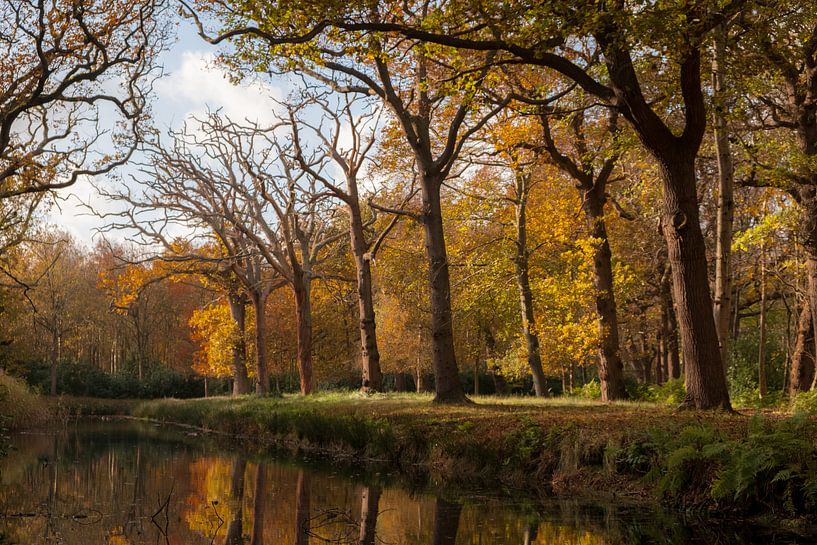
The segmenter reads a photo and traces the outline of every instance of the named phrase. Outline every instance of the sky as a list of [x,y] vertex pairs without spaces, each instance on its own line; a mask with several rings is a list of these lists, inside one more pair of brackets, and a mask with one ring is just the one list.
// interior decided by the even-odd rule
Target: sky
[[[214,63],[219,49],[203,41],[189,22],[182,21],[179,26],[177,39],[160,57],[159,61],[164,68],[164,75],[154,86],[155,99],[152,105],[153,122],[159,129],[178,128],[190,117],[202,114],[209,110],[218,110],[235,120],[270,121],[275,105],[274,99],[283,99],[288,91],[284,80],[262,80],[246,81],[237,86],[232,83],[222,69]],[[90,180],[81,178],[73,187],[58,193],[58,204],[46,216],[46,222],[55,225],[68,232],[78,241],[91,247],[99,237],[98,229],[104,225],[105,221],[87,211],[83,203],[88,204],[97,210],[110,211],[113,205],[97,195]],[[133,167],[124,166],[118,169],[119,178],[125,183]],[[94,182],[98,184],[115,183],[110,180],[97,178]],[[109,238],[122,238],[120,234],[105,234]]]

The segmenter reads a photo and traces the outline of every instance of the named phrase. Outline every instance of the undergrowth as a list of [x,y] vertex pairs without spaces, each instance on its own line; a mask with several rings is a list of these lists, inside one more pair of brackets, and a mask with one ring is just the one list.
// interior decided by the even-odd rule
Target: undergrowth
[[619,471],[642,475],[645,481],[652,483],[663,498],[691,507],[713,505],[721,509],[753,513],[772,511],[794,516],[814,512],[817,507],[817,446],[815,442],[815,423],[804,416],[797,416],[784,420],[769,420],[758,416],[752,419],[745,436],[734,438],[708,424],[691,425],[674,432],[670,430],[651,431],[612,452],[612,457]]

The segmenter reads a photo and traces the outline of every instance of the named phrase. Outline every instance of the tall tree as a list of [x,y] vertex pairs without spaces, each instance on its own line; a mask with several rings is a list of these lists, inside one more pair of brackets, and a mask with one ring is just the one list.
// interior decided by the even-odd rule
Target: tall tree
[[[380,234],[372,233],[377,214],[365,219],[361,204],[359,181],[372,161],[370,155],[374,150],[378,133],[380,113],[371,101],[362,101],[347,92],[335,97],[314,93],[304,103],[289,107],[289,126],[294,142],[293,156],[302,169],[319,182],[331,195],[343,202],[348,211],[350,246],[355,261],[360,339],[360,360],[362,372],[362,390],[374,392],[382,390],[382,376],[377,339],[371,265],[374,253],[397,220],[397,215],[385,226]],[[335,163],[344,180],[342,185],[331,178],[327,162]],[[317,105],[320,122],[309,121],[308,115],[311,105]],[[316,140],[323,151],[319,153],[305,149],[310,138]]]
[[[485,6],[478,10],[463,9],[465,5],[430,6],[387,2],[385,6],[365,7],[329,2],[305,11],[298,3],[280,2],[260,17],[245,13],[252,26],[239,26],[246,21],[232,17],[238,24],[213,42],[237,36],[259,37],[269,44],[300,43],[331,35],[327,28],[350,34],[350,39],[362,31],[379,32],[376,44],[366,44],[380,67],[384,51],[377,44],[385,33],[396,33],[409,39],[467,51],[496,53],[492,60],[527,64],[556,71],[577,84],[589,94],[615,107],[632,127],[642,144],[659,164],[664,194],[662,227],[672,271],[674,293],[684,357],[687,392],[684,407],[731,409],[712,308],[707,266],[706,249],[699,216],[695,164],[707,124],[701,69],[702,51],[711,30],[740,7],[740,3],[721,5],[675,3],[635,7],[618,0],[604,3],[566,2]],[[649,78],[658,64],[674,75],[676,83],[664,88],[653,86]],[[606,69],[606,78],[598,77],[585,52],[595,47]],[[328,67],[336,65],[344,52],[329,49],[332,58],[322,63]],[[393,94],[387,85],[380,86],[362,73],[387,98]],[[408,116],[403,124],[411,128],[415,120]],[[413,131],[407,133],[412,146],[421,139],[412,138]],[[421,80],[427,80],[428,72],[417,70]],[[634,58],[649,58],[649,62],[637,63]],[[426,172],[426,164],[420,163],[420,172]],[[669,97],[678,107],[669,106]]]
[[[503,108],[507,100],[492,108],[485,108],[479,94],[491,70],[492,53],[478,54],[462,66],[457,65],[463,58],[452,53],[450,64],[436,62],[442,51],[383,34],[369,34],[364,39],[367,55],[346,55],[343,51],[359,47],[358,36],[334,36],[338,40],[311,48],[317,59],[296,49],[289,59],[309,74],[343,92],[356,92],[380,97],[393,116],[395,124],[403,133],[404,141],[414,156],[422,201],[421,212],[398,211],[423,225],[428,266],[427,275],[430,290],[432,358],[435,377],[435,400],[439,402],[463,402],[465,397],[459,374],[454,346],[449,263],[446,249],[441,195],[445,180],[450,175],[466,142],[494,115]],[[277,10],[272,10],[268,16],[250,10],[221,12],[218,4],[212,5],[218,15],[229,16],[233,28],[216,37],[209,37],[198,19],[200,34],[214,45],[238,36],[257,39],[237,42],[240,47],[247,46],[246,54],[255,57],[260,64],[273,63],[282,43],[309,41],[301,39],[280,39],[258,28],[278,28]],[[256,43],[268,46],[271,50],[259,52]],[[243,55],[238,53],[233,62],[240,63]],[[419,22],[422,17],[405,14]],[[312,31],[307,36],[315,37],[320,33]],[[380,7],[371,6],[375,15]]]

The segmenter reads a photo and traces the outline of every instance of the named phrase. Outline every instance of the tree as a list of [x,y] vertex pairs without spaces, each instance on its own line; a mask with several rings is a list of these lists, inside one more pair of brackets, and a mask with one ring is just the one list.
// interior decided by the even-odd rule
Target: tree
[[[695,162],[707,125],[701,70],[702,48],[711,30],[740,8],[740,3],[723,6],[676,3],[634,7],[620,0],[601,4],[551,3],[546,6],[521,4],[489,6],[471,12],[458,4],[439,7],[388,4],[389,9],[363,9],[331,2],[307,13],[285,1],[277,4],[257,26],[234,28],[222,35],[222,39],[235,36],[259,36],[272,44],[309,41],[329,29],[353,34],[364,31],[398,34],[412,40],[468,51],[497,52],[494,62],[517,62],[552,70],[579,85],[585,92],[616,108],[632,127],[642,144],[659,164],[664,194],[662,229],[668,250],[685,364],[686,407],[731,409],[712,310],[712,299],[708,284],[706,255],[698,208]],[[652,67],[661,64],[675,75],[677,83],[668,88],[654,87],[649,79]],[[602,57],[608,80],[597,77],[585,51],[599,47],[589,58]],[[682,112],[677,117],[667,101],[670,96]],[[633,58],[650,58],[650,62],[636,63]]]
[[[605,220],[605,207],[609,200],[608,187],[612,181],[615,167],[621,153],[616,142],[618,135],[618,113],[614,110],[608,111],[606,127],[602,129],[602,140],[607,136],[612,142],[589,142],[587,117],[596,127],[605,125],[598,113],[580,104],[576,106],[558,104],[554,106],[540,106],[538,117],[542,131],[542,146],[553,162],[573,180],[581,195],[582,209],[585,216],[589,234],[595,245],[592,259],[595,307],[598,317],[599,341],[599,376],[603,401],[625,399],[627,395],[623,379],[623,366],[620,353],[618,317],[615,297],[612,258]],[[551,118],[567,117],[568,133],[567,140],[572,141],[573,153],[556,144]],[[560,115],[559,110],[573,113]],[[623,217],[629,217],[622,211]]]
[[[370,234],[377,217],[375,213],[368,220],[364,218],[360,203],[359,177],[364,174],[376,141],[380,114],[371,101],[361,101],[348,94],[342,94],[335,105],[332,98],[314,94],[304,104],[289,108],[289,126],[293,138],[295,159],[302,169],[321,183],[330,194],[344,203],[349,215],[349,235],[357,276],[357,292],[360,335],[360,356],[362,372],[362,390],[375,392],[382,390],[382,377],[376,331],[376,321],[373,294],[371,263],[378,248],[399,217],[395,215],[378,236]],[[322,153],[307,153],[302,131],[309,131],[311,137],[317,140],[323,148]],[[327,161],[331,161],[337,166],[345,180],[345,189],[333,181],[327,173]],[[312,122],[305,118],[311,104],[317,105],[321,119],[319,123]],[[349,144],[342,143],[341,138],[348,140]]]
[[163,46],[167,33],[162,20],[163,2],[156,0],[93,0],[78,2],[63,0],[2,1],[0,12],[3,39],[0,43],[0,148],[0,201],[26,194],[44,192],[73,185],[80,177],[104,174],[127,161],[136,145],[138,128],[146,116],[146,96],[157,67],[153,60]]

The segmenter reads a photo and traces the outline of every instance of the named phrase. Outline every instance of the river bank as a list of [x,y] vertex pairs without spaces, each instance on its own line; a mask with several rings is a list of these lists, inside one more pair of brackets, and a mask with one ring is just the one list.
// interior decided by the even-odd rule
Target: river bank
[[355,394],[324,394],[305,398],[295,397],[149,401],[134,406],[132,416],[208,430],[236,437],[252,448],[282,448],[296,454],[317,455],[348,465],[385,464],[411,479],[429,481],[439,486],[500,487],[529,490],[560,496],[591,496],[647,503],[661,502],[685,511],[727,516],[770,517],[776,520],[804,520],[814,515],[817,498],[817,450],[814,418],[772,412],[744,414],[681,412],[656,404],[619,403],[603,404],[573,400],[548,400],[477,398],[472,406],[434,406],[429,396],[395,395],[366,397]]

